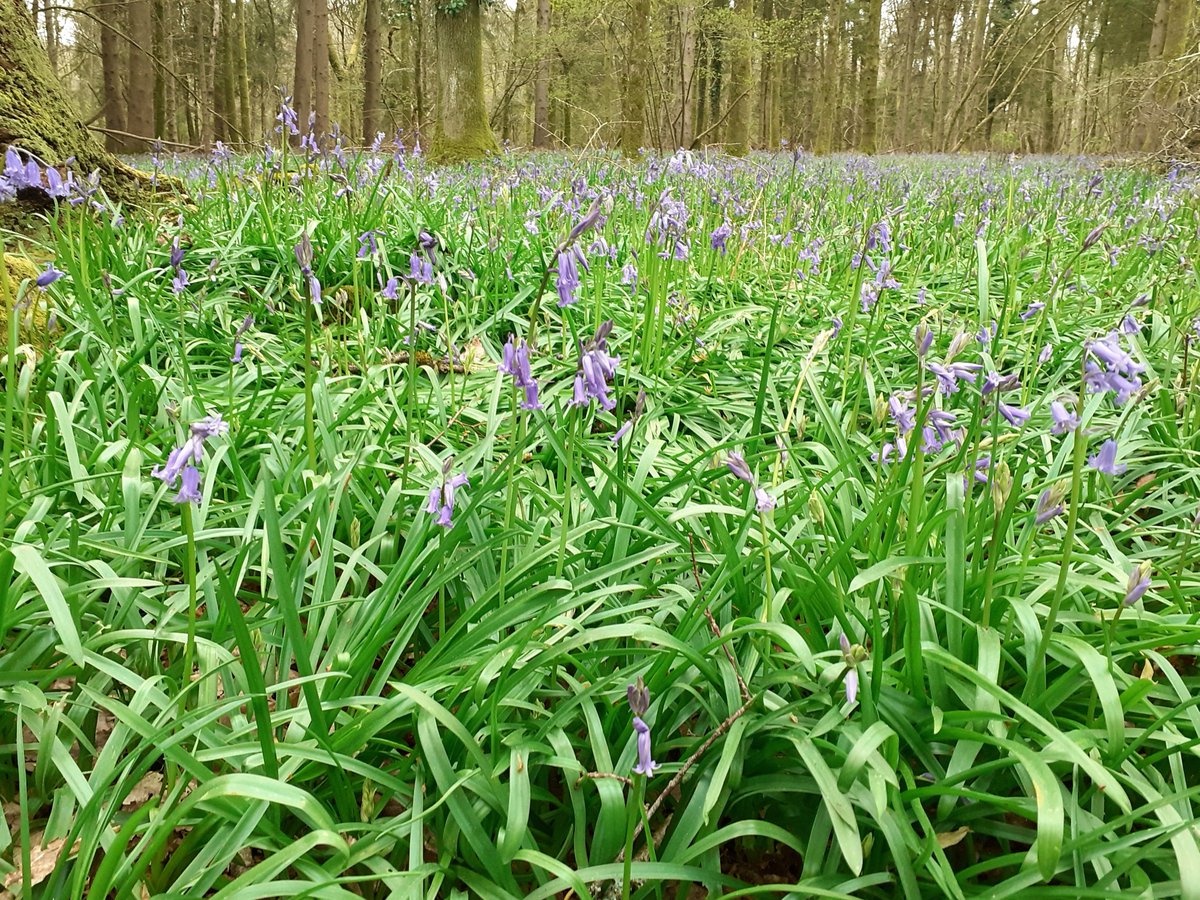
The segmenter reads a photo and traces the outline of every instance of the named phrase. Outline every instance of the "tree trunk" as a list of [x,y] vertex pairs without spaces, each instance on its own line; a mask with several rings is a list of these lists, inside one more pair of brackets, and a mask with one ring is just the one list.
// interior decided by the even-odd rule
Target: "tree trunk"
[[331,126],[330,109],[330,56],[328,0],[314,0],[314,43],[313,48],[314,64],[313,87],[314,94],[313,103],[316,116],[316,134],[322,137],[329,134]]
[[536,36],[535,49],[536,68],[534,88],[534,103],[533,148],[538,149],[546,149],[552,145],[552,137],[549,126],[550,104],[550,75],[549,42],[551,23],[551,11],[550,0],[537,0],[536,17]]
[[842,0],[829,0],[830,20],[828,28],[823,81],[823,93],[816,151],[821,154],[826,154],[834,150],[834,136],[837,130],[840,71],[841,62],[840,41],[842,26]]
[[684,2],[680,9],[680,34],[681,38],[680,57],[680,72],[681,92],[679,98],[679,147],[690,148],[693,140],[694,130],[693,110],[695,93],[694,88],[696,69],[696,53],[697,35],[696,31],[697,11],[693,2]]
[[140,139],[131,143],[131,150],[144,150],[148,145],[148,140],[154,137],[154,69],[149,51],[154,42],[153,5],[151,0],[127,0],[128,27],[130,39],[128,54],[128,109],[125,129]]
[[648,70],[650,64],[647,32],[649,25],[650,5],[649,0],[633,0],[632,14],[629,35],[622,107],[622,150],[627,157],[635,157],[638,153],[643,142]]
[[84,176],[96,169],[100,172],[101,182],[109,196],[122,201],[135,202],[149,187],[149,180],[126,166],[99,146],[83,123],[51,69],[29,13],[21,0],[0,0],[0,118],[0,148],[12,146],[35,156],[41,164],[62,168],[71,158],[74,171]]
[[733,155],[745,155],[749,148],[749,123],[750,101],[753,88],[751,77],[750,39],[748,35],[734,34],[731,38],[730,52],[729,107],[726,123],[726,151]]
[[[104,90],[103,109],[106,127],[109,131],[105,139],[107,149],[114,152],[119,152],[125,149],[125,140],[121,135],[110,132],[126,132],[125,106],[122,87],[121,70],[120,41],[116,22],[110,22],[113,16],[100,18],[100,36],[102,69]],[[0,0],[0,4],[14,2],[14,0]]]
[[168,57],[166,33],[166,21],[165,0],[153,0],[153,66],[154,70],[153,93],[154,137],[162,138],[166,135],[167,127],[166,81],[163,66]]
[[438,78],[438,109],[433,151],[437,158],[450,162],[479,157],[500,150],[490,129],[484,93],[482,30],[480,0],[464,0],[463,6],[455,13],[446,12],[439,4],[435,12]]
[[882,0],[868,0],[862,53],[861,106],[863,119],[860,146],[862,152],[873,155],[877,150],[879,44],[882,10]]
[[298,118],[298,124],[302,132],[307,129],[310,115],[313,111],[314,75],[314,62],[313,58],[315,17],[315,0],[296,0],[296,43],[293,94],[293,106]]
[[381,47],[382,18],[380,4],[380,0],[365,0],[364,49],[364,93],[362,127],[362,135],[364,144],[371,144],[380,127],[381,117],[382,58]]
[[[1059,56],[1057,50],[1059,26],[1055,22],[1046,38],[1046,46],[1043,57],[1043,88],[1040,145],[1042,153],[1053,153],[1056,147],[1056,104],[1055,90],[1058,73]],[[1057,9],[1049,3],[1043,3],[1039,8],[1039,14],[1045,13],[1052,22]]]
[[[764,48],[760,65],[758,109],[759,123],[759,147],[771,148],[771,119],[773,115],[772,101],[772,79],[774,52],[769,42],[760,42]],[[773,0],[758,0],[758,28],[764,31],[770,27],[768,23],[774,18],[775,13]]]
[[235,12],[237,24],[235,43],[237,79],[240,104],[239,109],[239,122],[242,141],[249,143],[252,139],[251,116],[251,106],[247,52],[245,0],[236,0]]

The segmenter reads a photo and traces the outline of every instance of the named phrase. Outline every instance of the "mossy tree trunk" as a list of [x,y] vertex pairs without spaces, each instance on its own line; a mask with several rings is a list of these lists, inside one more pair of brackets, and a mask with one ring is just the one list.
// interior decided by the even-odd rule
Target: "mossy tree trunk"
[[382,48],[381,43],[383,26],[380,0],[365,0],[364,48],[364,96],[362,116],[362,136],[364,144],[370,144],[379,130],[381,119],[382,89]]
[[0,0],[0,152],[10,145],[32,154],[43,164],[62,169],[70,158],[74,157],[73,170],[84,177],[93,170],[99,170],[105,191],[114,199],[133,201],[150,189],[149,180],[125,165],[102,148],[84,125],[51,69],[23,0]]
[[726,122],[726,152],[736,156],[745,155],[749,149],[750,110],[753,87],[752,81],[751,38],[753,28],[751,3],[746,2],[734,7],[737,11],[745,10],[745,14],[739,17],[729,45],[730,58],[729,81],[729,105]]
[[435,158],[449,162],[480,157],[500,149],[490,129],[484,93],[483,54],[480,0],[462,0],[456,7],[445,8],[444,1],[437,6],[435,17],[437,49],[438,94],[437,120],[432,151]]

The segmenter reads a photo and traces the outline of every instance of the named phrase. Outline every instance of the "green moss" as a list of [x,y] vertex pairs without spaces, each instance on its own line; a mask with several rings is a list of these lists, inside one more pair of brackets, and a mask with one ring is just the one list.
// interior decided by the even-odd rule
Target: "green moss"
[[438,163],[453,164],[481,158],[500,151],[499,145],[489,129],[482,132],[469,133],[458,140],[451,140],[442,135],[436,135],[429,152],[430,157]]
[[[0,335],[8,336],[9,314],[23,281],[36,279],[39,270],[28,259],[6,253],[3,258],[7,277],[0,277]],[[26,306],[19,320],[18,343],[29,343],[43,348],[47,340],[47,309],[42,292],[31,287],[26,290],[25,299],[34,301]]]

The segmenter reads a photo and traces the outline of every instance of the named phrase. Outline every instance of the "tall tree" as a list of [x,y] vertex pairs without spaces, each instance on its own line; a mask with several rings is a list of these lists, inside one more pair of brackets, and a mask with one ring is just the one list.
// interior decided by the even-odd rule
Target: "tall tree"
[[364,143],[370,143],[379,129],[381,121],[382,79],[382,29],[381,0],[365,0],[364,45],[364,93],[362,123],[362,135]]
[[630,24],[622,107],[622,126],[621,147],[626,156],[636,156],[642,145],[644,135],[648,72],[650,64],[648,34],[650,11],[650,0],[633,0]]
[[534,117],[533,132],[533,145],[535,149],[549,148],[553,142],[549,126],[550,108],[550,66],[549,49],[551,22],[551,9],[550,0],[537,0],[536,17],[536,41],[535,45],[536,61],[533,110]]
[[154,63],[150,58],[150,49],[154,44],[154,4],[149,0],[126,0],[130,38],[130,76],[128,80],[128,109],[125,122],[125,130],[138,137],[131,145],[131,149],[144,150],[149,138],[155,138],[154,104]]
[[242,141],[252,141],[251,124],[251,106],[247,52],[246,21],[245,0],[235,0],[236,26],[237,30],[235,42],[236,64],[239,100],[239,121]]
[[490,152],[498,152],[499,147],[489,125],[484,90],[482,31],[480,0],[442,0],[435,8],[438,79],[438,106],[433,148],[435,156],[446,161],[455,161],[482,156]]
[[875,153],[877,149],[879,58],[882,0],[866,0],[866,12],[862,45],[862,75],[860,81],[861,96],[862,124],[861,136],[859,149],[868,154]]
[[301,130],[306,129],[310,113],[313,111],[314,81],[314,50],[315,8],[316,0],[296,0],[296,33],[297,33],[293,87],[293,102]]
[[752,63],[750,52],[751,41],[749,35],[740,32],[752,29],[752,8],[746,0],[731,8],[736,12],[745,12],[745,16],[736,16],[733,25],[733,32],[727,45],[730,53],[729,90],[729,106],[726,119],[726,151],[734,155],[744,155],[749,150],[750,104],[753,87],[751,79]]
[[102,72],[103,76],[103,111],[105,120],[107,149],[118,153],[126,148],[126,141],[122,133],[127,132],[122,73],[121,41],[118,31],[120,20],[118,16],[99,17]]
[[313,105],[316,117],[315,127],[317,135],[323,136],[329,133],[331,125],[330,110],[330,53],[328,0],[313,0],[314,17],[313,54],[314,67],[313,82]]

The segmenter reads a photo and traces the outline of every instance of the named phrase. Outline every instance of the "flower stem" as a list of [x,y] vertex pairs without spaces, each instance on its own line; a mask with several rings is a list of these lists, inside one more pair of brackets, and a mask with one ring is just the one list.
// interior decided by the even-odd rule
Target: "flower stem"
[[315,430],[314,425],[313,370],[314,366],[312,358],[312,328],[313,306],[311,302],[305,302],[305,349],[304,362],[305,380],[304,384],[305,392],[305,436],[309,465],[311,469],[316,470]]
[[183,672],[181,680],[180,703],[182,713],[186,703],[186,698],[191,681],[195,648],[197,608],[197,588],[196,551],[192,504],[186,501],[182,505],[182,525],[186,540],[184,572],[188,587],[188,620],[183,662]]
[[622,900],[629,900],[631,889],[631,872],[635,831],[640,823],[646,779],[645,775],[634,775],[627,813],[627,829],[624,853],[622,887]]

